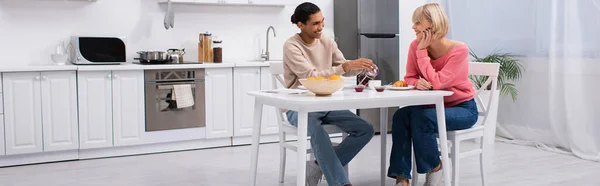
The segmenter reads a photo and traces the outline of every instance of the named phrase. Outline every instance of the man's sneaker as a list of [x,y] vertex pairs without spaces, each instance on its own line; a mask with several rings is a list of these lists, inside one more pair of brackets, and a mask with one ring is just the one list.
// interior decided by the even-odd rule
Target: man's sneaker
[[313,161],[307,161],[306,168],[306,180],[307,186],[317,186],[321,179],[323,174],[319,166]]

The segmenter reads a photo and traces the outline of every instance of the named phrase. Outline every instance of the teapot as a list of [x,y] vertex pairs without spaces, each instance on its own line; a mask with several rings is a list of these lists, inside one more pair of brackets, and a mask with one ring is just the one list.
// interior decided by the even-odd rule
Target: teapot
[[167,59],[169,62],[170,63],[183,63],[183,56],[185,53],[185,49],[168,49],[167,54]]
[[376,67],[372,69],[371,70],[371,71],[366,70],[362,70],[358,75],[357,80],[359,81],[358,84],[359,85],[369,86],[368,85],[368,84],[370,80],[374,80],[379,73],[379,69]]

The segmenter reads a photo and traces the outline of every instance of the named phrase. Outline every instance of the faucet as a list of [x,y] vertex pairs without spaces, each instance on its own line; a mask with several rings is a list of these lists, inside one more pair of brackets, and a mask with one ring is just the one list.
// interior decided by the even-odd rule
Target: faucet
[[264,59],[264,61],[268,61],[270,60],[269,47],[269,32],[272,28],[274,37],[276,37],[275,28],[273,26],[269,26],[266,33],[266,51],[265,53],[261,55],[261,59]]

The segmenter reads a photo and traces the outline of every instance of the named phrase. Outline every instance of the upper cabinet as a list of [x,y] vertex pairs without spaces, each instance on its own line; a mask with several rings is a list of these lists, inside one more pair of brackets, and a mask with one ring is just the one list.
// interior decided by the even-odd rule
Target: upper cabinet
[[248,0],[220,0],[220,3],[231,4],[248,4]]
[[[286,5],[297,5],[302,1],[293,0],[287,1],[289,0],[170,0],[171,4],[175,4],[206,5],[231,6],[251,6],[274,7],[283,7]],[[166,4],[169,0],[158,0],[158,3],[162,4]]]
[[252,4],[256,4],[273,5],[294,5],[296,6],[306,1],[296,0],[248,0],[248,3]]

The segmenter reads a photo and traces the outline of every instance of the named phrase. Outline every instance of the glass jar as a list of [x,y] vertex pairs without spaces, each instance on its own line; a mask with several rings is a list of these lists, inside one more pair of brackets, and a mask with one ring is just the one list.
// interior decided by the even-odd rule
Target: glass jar
[[216,63],[221,63],[222,61],[222,41],[220,40],[214,40],[213,43],[213,61]]
[[199,34],[198,53],[198,61],[201,62],[207,62],[209,63],[213,61],[212,43],[212,34],[207,32]]
[[375,78],[378,74],[378,68],[374,68],[372,71],[364,70],[357,76],[358,85],[364,85],[365,87],[369,87],[368,86],[369,81],[375,79]]

